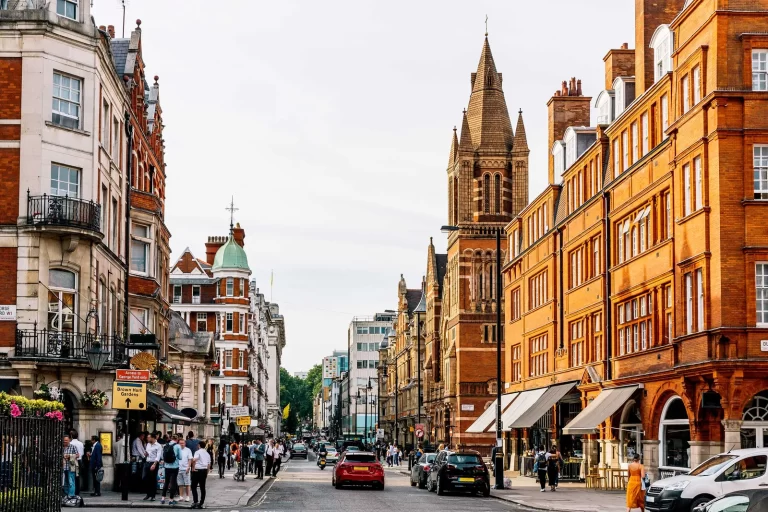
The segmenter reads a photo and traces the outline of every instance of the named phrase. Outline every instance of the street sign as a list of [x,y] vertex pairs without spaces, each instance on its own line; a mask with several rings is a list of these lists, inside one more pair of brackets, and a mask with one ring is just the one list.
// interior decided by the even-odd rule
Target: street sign
[[424,431],[425,429],[425,428],[424,424],[418,423],[419,424],[415,424],[415,429],[418,430]]
[[112,408],[123,410],[146,410],[147,406],[146,383],[130,382],[126,382],[114,381],[113,386]]
[[248,426],[240,426],[240,432],[243,433],[247,433],[249,428]]
[[418,438],[422,438],[424,435],[424,431],[422,430],[416,429],[415,432],[416,437]]
[[240,416],[236,418],[236,425],[239,426],[250,426],[251,422],[251,417],[249,416]]
[[116,372],[116,380],[123,382],[129,381],[136,382],[146,382],[150,380],[150,370],[118,369]]
[[419,423],[415,425],[415,430],[414,430],[416,437],[421,438],[425,435],[424,434],[425,429],[424,424]]
[[250,412],[249,407],[245,406],[244,407],[229,407],[228,410],[229,418],[244,416],[249,416]]

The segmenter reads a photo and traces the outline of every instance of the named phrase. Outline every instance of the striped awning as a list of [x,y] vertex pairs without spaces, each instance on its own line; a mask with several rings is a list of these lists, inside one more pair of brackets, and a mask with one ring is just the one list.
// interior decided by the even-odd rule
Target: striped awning
[[[496,417],[497,402],[495,399],[492,403],[470,427],[465,431],[468,433],[483,433],[489,431],[495,425]],[[519,394],[520,393],[513,393],[505,394],[501,396],[502,414]]]

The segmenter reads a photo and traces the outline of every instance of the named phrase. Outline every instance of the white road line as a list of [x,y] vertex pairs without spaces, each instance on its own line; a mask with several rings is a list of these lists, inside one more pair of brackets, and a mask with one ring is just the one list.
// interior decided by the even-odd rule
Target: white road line
[[277,478],[273,478],[269,484],[268,483],[268,487],[264,492],[262,496],[259,500],[255,505],[255,507],[258,507],[262,505],[265,500],[267,496],[267,494],[271,488],[277,480]]

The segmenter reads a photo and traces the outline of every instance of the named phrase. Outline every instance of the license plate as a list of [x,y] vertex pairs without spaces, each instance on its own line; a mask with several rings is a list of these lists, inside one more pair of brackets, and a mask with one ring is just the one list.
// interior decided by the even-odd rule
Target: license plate
[[368,471],[369,468],[368,467],[356,466],[352,469],[355,471]]
[[650,496],[646,496],[646,501],[650,503],[654,503],[655,501],[655,497]]
[[474,482],[474,479],[472,478],[461,477],[457,480],[460,482]]

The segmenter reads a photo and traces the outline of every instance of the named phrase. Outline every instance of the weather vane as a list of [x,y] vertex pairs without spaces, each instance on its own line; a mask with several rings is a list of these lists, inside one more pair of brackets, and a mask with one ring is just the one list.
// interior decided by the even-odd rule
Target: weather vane
[[487,38],[488,34],[488,15],[486,15],[485,22],[485,35]]
[[230,232],[232,232],[234,227],[234,223],[233,220],[234,216],[234,212],[239,210],[239,208],[235,208],[234,205],[234,200],[232,195],[231,203],[229,207],[228,207],[224,209],[230,212]]

